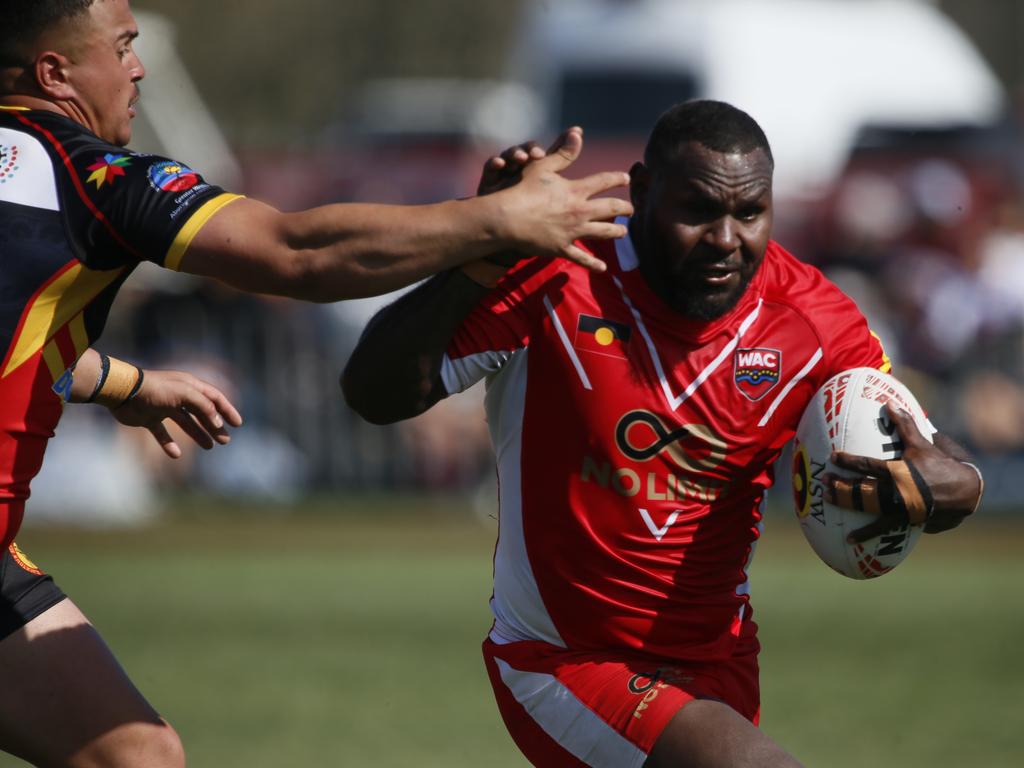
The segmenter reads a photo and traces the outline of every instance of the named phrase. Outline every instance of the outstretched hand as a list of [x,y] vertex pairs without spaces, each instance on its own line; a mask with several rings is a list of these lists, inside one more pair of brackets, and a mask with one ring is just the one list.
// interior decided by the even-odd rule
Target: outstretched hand
[[612,239],[625,236],[628,228],[612,221],[615,217],[632,215],[632,204],[622,199],[596,196],[629,183],[629,175],[623,172],[602,172],[577,180],[570,180],[560,174],[579,157],[583,144],[582,128],[574,127],[563,133],[546,152],[533,141],[513,147],[487,161],[478,190],[479,194],[501,195],[510,221],[511,247],[525,255],[560,255],[595,271],[604,271],[604,263],[573,243],[578,239]]
[[[902,458],[888,461],[836,451],[830,460],[837,467],[858,473],[859,477],[845,478],[830,473],[825,476],[825,496],[827,501],[845,507],[877,514],[878,518],[868,525],[850,533],[849,542],[861,542],[907,524],[924,524],[926,533],[935,533],[955,527],[976,508],[983,488],[979,475],[942,445],[939,438],[934,445],[920,431],[911,415],[890,401],[887,410],[903,448]],[[954,448],[952,441],[945,441]]]
[[131,400],[110,410],[115,419],[126,426],[143,427],[149,430],[167,455],[171,458],[179,458],[182,454],[181,448],[168,431],[164,423],[168,418],[175,423],[196,443],[206,450],[217,444],[226,444],[231,440],[225,426],[239,427],[242,423],[242,416],[219,389],[189,373],[177,371],[147,371],[141,388]]

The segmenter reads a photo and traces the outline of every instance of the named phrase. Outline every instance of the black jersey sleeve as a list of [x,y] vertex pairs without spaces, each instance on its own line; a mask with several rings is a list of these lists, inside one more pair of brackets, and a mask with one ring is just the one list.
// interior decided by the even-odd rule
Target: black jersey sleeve
[[134,153],[110,145],[90,142],[75,148],[70,160],[73,190],[65,190],[79,197],[83,207],[73,228],[85,261],[93,269],[108,269],[148,261],[176,270],[190,241],[202,226],[217,210],[239,197],[205,181],[199,173],[184,163],[160,156]]

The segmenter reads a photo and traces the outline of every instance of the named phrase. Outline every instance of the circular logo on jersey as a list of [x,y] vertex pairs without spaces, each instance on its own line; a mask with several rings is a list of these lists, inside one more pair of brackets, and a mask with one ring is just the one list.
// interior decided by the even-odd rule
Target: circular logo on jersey
[[194,171],[182,164],[171,161],[160,161],[149,167],[148,176],[150,182],[155,189],[166,192],[180,192],[188,190],[196,186],[199,182],[199,177]]
[[16,145],[12,146],[0,145],[0,184],[4,184],[12,178],[19,169],[18,160],[19,149]]

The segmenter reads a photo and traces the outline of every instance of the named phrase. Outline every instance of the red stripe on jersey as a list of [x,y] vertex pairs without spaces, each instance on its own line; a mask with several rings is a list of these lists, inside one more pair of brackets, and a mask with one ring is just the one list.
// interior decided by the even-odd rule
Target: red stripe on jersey
[[139,261],[145,260],[143,256],[123,238],[103,213],[95,205],[86,192],[74,168],[70,158],[59,141],[51,132],[20,114],[14,113],[15,117],[25,125],[39,132],[47,139],[57,152],[68,171],[73,184],[83,203],[117,243]]
[[69,325],[65,325],[53,336],[53,341],[56,343],[65,367],[69,367],[76,361],[77,357],[74,343],[71,336]]

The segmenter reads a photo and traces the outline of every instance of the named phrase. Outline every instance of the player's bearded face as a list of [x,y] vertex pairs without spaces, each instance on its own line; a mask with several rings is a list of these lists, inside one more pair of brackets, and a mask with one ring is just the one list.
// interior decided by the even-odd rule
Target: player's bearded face
[[640,269],[654,290],[675,310],[688,317],[705,320],[718,319],[737,304],[761,264],[770,236],[772,221],[772,162],[761,148],[747,153],[721,153],[693,143],[684,145],[675,161],[663,168],[652,170],[638,164],[631,172],[633,177],[632,196],[636,213],[631,223],[631,233],[640,261]]

